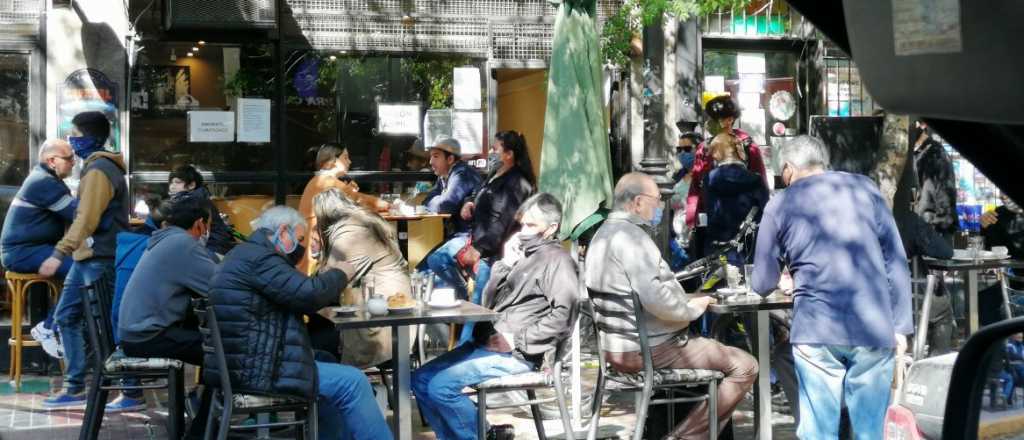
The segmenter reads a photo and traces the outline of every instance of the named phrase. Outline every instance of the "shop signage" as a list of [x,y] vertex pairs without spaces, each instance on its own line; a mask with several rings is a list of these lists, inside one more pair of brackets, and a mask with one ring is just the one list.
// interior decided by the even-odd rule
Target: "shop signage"
[[104,114],[111,123],[111,129],[106,148],[115,152],[119,151],[120,131],[118,97],[119,84],[111,80],[103,73],[94,69],[81,69],[73,72],[65,79],[58,94],[58,137],[65,139],[70,136],[73,128],[72,120],[77,114],[88,111],[98,111]]
[[378,132],[382,134],[388,134],[411,135],[420,136],[421,109],[419,104],[378,104]]
[[262,143],[269,143],[271,140],[271,100],[267,99],[239,98],[237,104],[237,142]]
[[189,142],[233,142],[235,139],[235,116],[233,112],[215,111],[190,111],[187,113],[188,127],[188,134]]
[[472,112],[462,111],[454,112],[452,123],[453,137],[461,144],[461,151],[463,155],[481,154],[483,151],[483,113],[479,111]]

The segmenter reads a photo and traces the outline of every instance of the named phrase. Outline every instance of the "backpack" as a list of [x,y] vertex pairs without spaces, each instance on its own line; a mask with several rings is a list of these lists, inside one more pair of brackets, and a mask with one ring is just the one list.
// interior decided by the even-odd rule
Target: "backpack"
[[117,241],[115,261],[115,289],[111,309],[111,321],[115,343],[119,345],[120,341],[118,329],[120,303],[129,279],[142,256],[147,246],[150,235],[132,232],[119,232],[117,236]]

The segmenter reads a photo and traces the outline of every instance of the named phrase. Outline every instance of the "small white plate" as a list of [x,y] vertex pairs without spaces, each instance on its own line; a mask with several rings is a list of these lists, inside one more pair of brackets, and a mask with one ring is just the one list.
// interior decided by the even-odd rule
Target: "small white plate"
[[432,308],[440,309],[453,308],[460,306],[463,300],[457,300],[453,302],[437,302],[439,301],[430,302],[428,305]]
[[720,296],[729,296],[745,294],[748,290],[744,287],[731,288],[725,287],[727,288],[721,288],[716,291]]
[[330,309],[338,316],[354,316],[360,309],[359,307],[355,306],[337,306]]

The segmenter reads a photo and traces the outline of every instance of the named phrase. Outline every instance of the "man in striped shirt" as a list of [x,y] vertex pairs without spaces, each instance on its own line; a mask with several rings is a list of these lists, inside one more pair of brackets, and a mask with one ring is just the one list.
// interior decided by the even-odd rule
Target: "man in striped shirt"
[[[51,139],[43,143],[39,152],[39,162],[23,183],[10,205],[0,233],[0,257],[5,270],[22,273],[37,273],[43,262],[52,255],[56,244],[62,237],[67,226],[73,221],[77,204],[69,189],[62,180],[70,175],[75,163],[75,156],[69,144],[63,140]],[[33,337],[42,344],[47,353],[57,358],[61,357],[59,345],[54,336],[51,316],[31,330]],[[72,256],[64,257],[54,277],[63,281],[72,264]]]

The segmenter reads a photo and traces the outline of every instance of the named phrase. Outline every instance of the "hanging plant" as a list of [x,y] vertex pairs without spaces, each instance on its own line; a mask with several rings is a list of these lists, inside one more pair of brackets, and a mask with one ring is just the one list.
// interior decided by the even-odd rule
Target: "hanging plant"
[[715,11],[742,8],[757,0],[625,0],[621,8],[606,20],[601,38],[603,55],[607,61],[614,65],[626,66],[632,58],[642,56],[642,32],[644,27],[654,24],[658,19],[667,14],[683,21],[695,16],[705,15]]

